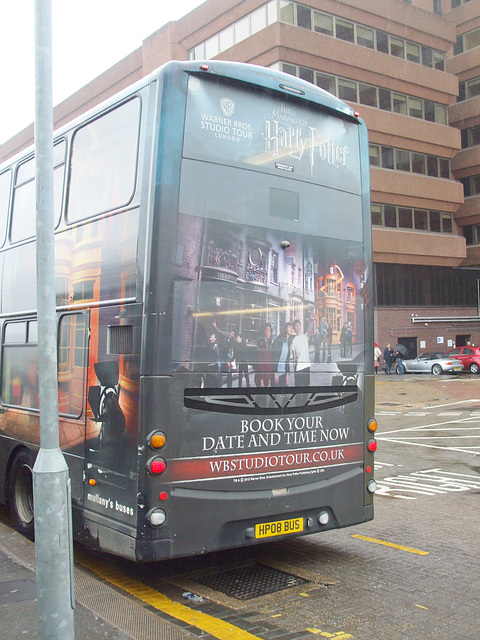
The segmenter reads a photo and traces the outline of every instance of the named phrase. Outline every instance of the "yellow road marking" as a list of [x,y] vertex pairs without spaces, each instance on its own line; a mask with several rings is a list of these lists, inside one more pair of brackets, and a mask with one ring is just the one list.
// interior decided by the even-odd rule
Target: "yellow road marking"
[[421,555],[429,555],[429,552],[419,550],[396,544],[381,540],[363,536],[355,534],[351,537],[375,543],[394,548],[416,554]]
[[153,607],[158,610],[208,633],[219,640],[260,640],[259,637],[226,622],[173,601],[163,594],[133,578],[128,578],[118,569],[98,559],[94,560],[81,553],[76,555],[76,561],[110,583]]
[[346,640],[354,637],[350,634],[346,633],[342,631],[335,633],[331,633],[314,628],[310,628],[305,630],[313,634],[320,634],[321,636],[335,640]]

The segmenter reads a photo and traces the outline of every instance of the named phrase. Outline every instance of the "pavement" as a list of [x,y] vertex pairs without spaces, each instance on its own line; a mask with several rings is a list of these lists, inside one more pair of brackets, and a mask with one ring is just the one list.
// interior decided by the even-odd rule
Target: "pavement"
[[[119,591],[76,563],[74,573],[76,604],[74,611],[74,636],[75,640],[191,640],[192,635],[177,627],[147,609],[139,602],[126,597]],[[35,545],[4,523],[8,518],[8,512],[4,507],[0,508],[0,640],[18,640],[26,636],[31,640],[54,640],[38,634],[38,603],[36,598]],[[65,640],[73,640],[68,636],[62,634],[54,636]],[[118,626],[114,625],[110,620],[117,620]]]
[[[0,543],[0,640],[17,640],[23,637],[34,639],[39,638],[37,617],[38,611],[36,596],[36,576],[31,567],[25,566],[25,559],[17,559],[9,548],[9,544],[3,538]],[[74,611],[75,640],[133,640],[131,636],[127,635],[83,606],[77,604]],[[28,557],[26,563],[28,565]]]

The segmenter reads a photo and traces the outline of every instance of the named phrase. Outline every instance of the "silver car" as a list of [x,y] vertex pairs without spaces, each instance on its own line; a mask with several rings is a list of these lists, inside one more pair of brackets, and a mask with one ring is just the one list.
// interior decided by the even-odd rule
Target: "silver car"
[[[437,376],[446,373],[454,373],[462,371],[464,367],[463,363],[459,360],[450,357],[448,354],[439,352],[426,352],[413,359],[404,359],[403,362],[404,369],[406,373],[430,373]],[[398,374],[398,362],[395,366],[395,370]]]

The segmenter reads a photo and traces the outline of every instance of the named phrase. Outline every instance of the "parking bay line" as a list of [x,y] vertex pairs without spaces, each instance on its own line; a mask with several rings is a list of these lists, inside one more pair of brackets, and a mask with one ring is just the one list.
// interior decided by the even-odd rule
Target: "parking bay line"
[[429,555],[429,552],[419,550],[400,545],[377,539],[364,536],[357,534],[353,534],[352,537],[366,541],[390,547],[400,550],[405,551],[419,555]]

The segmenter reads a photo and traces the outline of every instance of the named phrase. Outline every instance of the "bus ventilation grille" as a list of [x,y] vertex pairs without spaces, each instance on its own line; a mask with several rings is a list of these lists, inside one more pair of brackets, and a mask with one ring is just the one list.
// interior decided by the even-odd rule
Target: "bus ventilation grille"
[[197,577],[195,581],[227,596],[243,601],[263,596],[304,584],[307,580],[261,564],[250,565],[213,574]]

